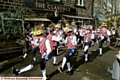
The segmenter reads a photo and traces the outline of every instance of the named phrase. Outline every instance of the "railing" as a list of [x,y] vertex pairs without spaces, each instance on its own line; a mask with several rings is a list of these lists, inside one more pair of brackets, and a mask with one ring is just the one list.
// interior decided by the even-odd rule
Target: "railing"
[[15,46],[17,47],[12,47],[8,48],[0,49],[0,62],[5,60],[13,58],[18,56],[23,55],[23,48],[20,46]]

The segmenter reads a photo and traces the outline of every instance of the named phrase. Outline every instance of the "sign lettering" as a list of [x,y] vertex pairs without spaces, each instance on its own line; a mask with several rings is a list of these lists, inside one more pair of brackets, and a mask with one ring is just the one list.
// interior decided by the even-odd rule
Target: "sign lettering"
[[42,9],[45,10],[43,9],[50,10],[56,10],[60,12],[73,12],[74,11],[75,13],[76,10],[72,8],[66,6],[60,5],[48,4],[44,3],[40,3],[36,2],[37,3],[33,2],[25,1],[25,6],[29,8],[32,8],[36,9],[34,8],[38,9]]
[[36,4],[36,8],[46,9],[53,10],[63,11],[70,12],[70,8],[68,7],[55,5],[48,4],[40,3],[34,3]]

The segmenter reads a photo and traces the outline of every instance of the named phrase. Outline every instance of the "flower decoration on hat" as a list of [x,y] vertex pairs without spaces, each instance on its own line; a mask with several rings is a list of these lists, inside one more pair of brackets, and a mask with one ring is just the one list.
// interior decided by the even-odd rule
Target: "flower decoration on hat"
[[38,30],[34,32],[34,35],[37,36],[43,34],[43,30]]
[[70,24],[73,26],[77,26],[75,21],[74,21]]
[[68,28],[64,31],[67,33],[72,31],[72,29],[70,28]]
[[90,26],[86,26],[86,30],[90,30],[91,31],[92,30]]
[[48,26],[50,27],[55,27],[56,26],[55,23],[53,23]]
[[57,28],[61,28],[60,24],[57,24],[53,27]]
[[102,27],[106,27],[108,25],[106,23],[102,23],[101,26]]

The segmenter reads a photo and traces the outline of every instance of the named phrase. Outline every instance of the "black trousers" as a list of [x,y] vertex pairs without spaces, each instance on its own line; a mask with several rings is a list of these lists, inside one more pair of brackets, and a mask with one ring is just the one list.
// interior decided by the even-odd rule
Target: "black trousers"
[[68,49],[65,55],[64,56],[67,60],[67,62],[70,62],[70,58],[72,57],[75,52],[71,54],[73,55],[70,55],[70,54],[72,50],[73,49]]
[[92,42],[88,42],[84,43],[85,46],[89,46],[89,48],[83,53],[86,54],[88,53],[88,50],[91,46]]
[[36,61],[32,62],[32,65],[35,66],[39,64],[40,64],[41,71],[42,70],[44,70],[46,66],[46,62],[48,62],[44,60],[46,59],[42,58],[41,54],[40,56]]
[[102,48],[102,46],[105,40],[106,41],[107,41],[107,37],[103,37],[105,38],[103,40],[99,40],[99,48]]
[[57,45],[54,50],[53,49],[52,54],[53,56],[57,56]]

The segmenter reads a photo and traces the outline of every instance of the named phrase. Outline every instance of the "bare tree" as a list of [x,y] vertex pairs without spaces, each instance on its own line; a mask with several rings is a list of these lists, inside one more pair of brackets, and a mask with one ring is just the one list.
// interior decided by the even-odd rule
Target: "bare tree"
[[94,0],[96,1],[95,4],[97,5],[94,5],[94,9],[95,15],[101,14],[102,15],[105,17],[105,21],[109,22],[110,23],[114,26],[117,26],[118,19],[119,19],[118,15],[120,12],[120,8],[119,3],[120,5],[120,0]]

